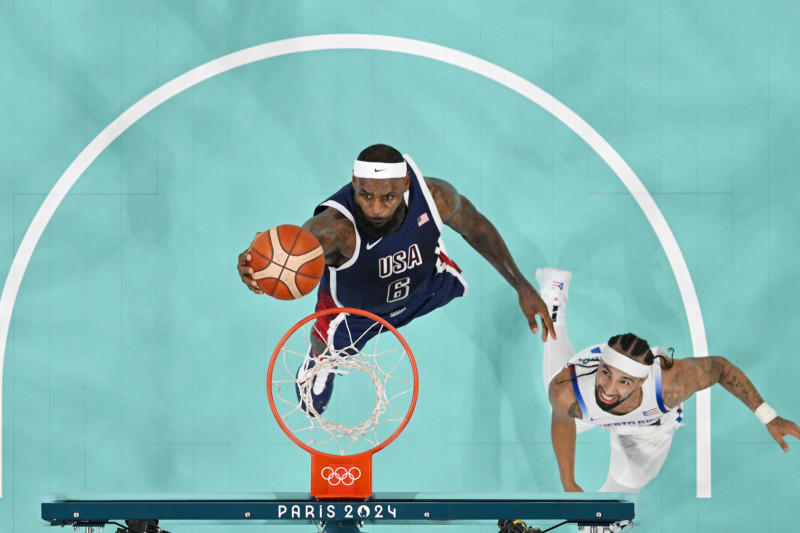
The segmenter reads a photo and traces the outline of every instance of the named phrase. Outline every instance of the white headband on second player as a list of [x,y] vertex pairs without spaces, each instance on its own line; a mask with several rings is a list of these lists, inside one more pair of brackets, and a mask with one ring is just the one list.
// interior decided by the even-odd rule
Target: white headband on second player
[[402,178],[406,176],[407,172],[407,166],[406,162],[394,163],[381,163],[361,161],[357,159],[354,163],[353,170],[353,175],[357,178],[382,179]]
[[606,344],[600,346],[602,353],[601,359],[608,365],[613,367],[633,377],[639,378],[643,378],[649,375],[652,366],[640,363],[621,353],[615,350]]

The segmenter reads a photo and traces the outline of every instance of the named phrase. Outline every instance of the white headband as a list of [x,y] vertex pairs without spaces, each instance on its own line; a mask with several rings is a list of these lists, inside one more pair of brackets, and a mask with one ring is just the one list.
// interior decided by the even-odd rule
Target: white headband
[[381,179],[404,178],[407,173],[407,167],[406,162],[394,163],[378,163],[361,161],[357,159],[354,163],[353,170],[353,175],[358,178]]
[[617,351],[606,344],[600,346],[602,354],[601,358],[603,362],[633,377],[639,378],[643,378],[649,375],[651,369],[651,365],[647,365],[640,363]]

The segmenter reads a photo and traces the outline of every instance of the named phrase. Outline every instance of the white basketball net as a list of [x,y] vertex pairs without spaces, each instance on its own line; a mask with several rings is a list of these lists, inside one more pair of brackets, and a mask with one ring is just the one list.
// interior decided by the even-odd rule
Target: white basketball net
[[[298,329],[281,347],[273,372],[271,385],[275,404],[286,427],[298,438],[319,451],[342,455],[361,452],[373,448],[388,438],[403,421],[410,406],[414,388],[413,376],[408,354],[394,334],[376,321],[361,337],[353,338],[348,322],[348,315],[337,315],[342,319],[337,328],[345,328],[349,335],[349,345],[335,349],[330,345],[309,364],[310,342],[309,338],[310,324]],[[335,386],[329,406],[320,414],[314,406],[314,390],[317,383],[317,391],[331,373],[336,374]],[[355,347],[363,337],[373,332],[377,333],[359,350]],[[351,391],[355,375],[361,383],[358,391]],[[364,408],[374,401],[371,412]],[[365,376],[372,385],[367,391]]]

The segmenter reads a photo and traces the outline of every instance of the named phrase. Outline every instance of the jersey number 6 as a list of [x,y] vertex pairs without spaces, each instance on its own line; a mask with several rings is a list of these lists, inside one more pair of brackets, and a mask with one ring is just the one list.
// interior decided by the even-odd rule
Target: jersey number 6
[[388,288],[387,302],[392,302],[404,299],[408,296],[410,288],[410,277],[406,277],[397,280],[391,283]]

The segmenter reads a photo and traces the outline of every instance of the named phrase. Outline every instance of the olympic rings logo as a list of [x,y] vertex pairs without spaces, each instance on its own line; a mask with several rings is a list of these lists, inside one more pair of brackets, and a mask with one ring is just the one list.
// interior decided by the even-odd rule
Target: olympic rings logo
[[332,486],[342,485],[349,486],[361,477],[361,472],[359,468],[354,466],[349,468],[342,466],[334,468],[327,466],[321,470],[321,477],[328,482]]

